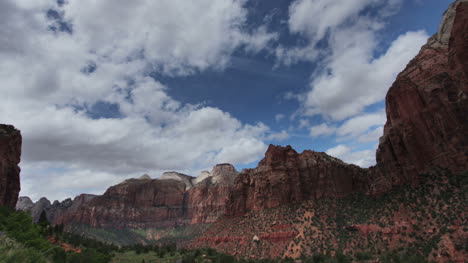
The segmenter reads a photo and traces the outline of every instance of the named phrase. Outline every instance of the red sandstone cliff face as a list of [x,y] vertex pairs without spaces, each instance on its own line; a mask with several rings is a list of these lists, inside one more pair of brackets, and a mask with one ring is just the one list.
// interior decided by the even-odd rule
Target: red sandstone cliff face
[[20,169],[18,165],[20,161],[22,140],[20,132],[10,125],[6,125],[0,124],[0,206],[8,206],[14,208],[17,202],[20,189]]
[[87,225],[98,228],[131,228],[164,227],[173,226],[183,217],[184,209],[183,205],[184,197],[185,185],[181,182],[174,180],[154,180],[148,179],[142,180],[136,179],[132,179],[111,187],[101,196],[96,197],[85,205],[78,208],[76,212],[70,213],[59,219],[57,223],[69,224],[78,223]]
[[234,180],[238,173],[231,164],[221,164],[214,167],[210,175],[202,181],[193,186],[192,182],[195,178],[173,172],[164,174],[164,179],[152,179],[145,177],[138,179],[131,179],[111,187],[101,196],[97,196],[87,203],[67,212],[56,221],[56,223],[68,225],[73,224],[83,224],[98,228],[156,228],[171,227],[189,224],[209,223],[213,222],[225,213],[226,203]]
[[299,154],[289,146],[285,147],[270,145],[264,158],[255,169],[246,169],[237,178],[228,203],[228,215],[242,214],[251,210],[277,207],[284,204],[319,198],[325,196],[341,197],[354,192],[365,191],[365,181],[366,170],[343,162],[324,153],[305,151]]
[[400,74],[389,90],[386,99],[387,122],[377,152],[377,169],[373,170],[381,175],[377,180],[381,183],[373,186],[375,192],[384,191],[393,185],[408,182],[415,182],[417,175],[434,167],[440,167],[455,172],[468,170],[468,17],[468,1],[456,1],[445,14],[438,33],[432,37],[419,53]]
[[217,220],[218,218],[226,213],[226,203],[228,202],[229,196],[233,189],[234,181],[239,174],[233,166],[229,164],[218,164],[213,169],[210,177],[197,184],[187,192],[187,216],[190,220],[190,224],[205,223],[211,223]]
[[215,222],[221,216],[242,214],[252,210],[277,207],[284,204],[319,198],[325,196],[341,197],[351,193],[367,191],[365,182],[366,170],[353,165],[349,165],[324,153],[305,151],[299,154],[290,147],[283,147],[270,145],[265,157],[255,169],[247,169],[239,174],[231,164],[220,164],[215,166],[210,174],[200,182],[195,179],[174,172],[166,173],[164,179],[131,179],[109,188],[103,195],[99,196],[72,212],[67,212],[56,221],[56,223],[71,224],[83,224],[99,228],[156,228]]

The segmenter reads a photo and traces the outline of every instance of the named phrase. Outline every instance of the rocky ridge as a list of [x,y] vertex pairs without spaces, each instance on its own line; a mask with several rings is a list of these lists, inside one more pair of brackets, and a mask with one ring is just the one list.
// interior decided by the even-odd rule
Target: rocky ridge
[[247,169],[240,174],[234,184],[234,189],[231,193],[228,204],[228,215],[240,215],[252,210],[259,210],[277,207],[284,204],[301,202],[307,200],[333,196],[342,197],[352,193],[366,190],[365,180],[366,170],[354,165],[350,165],[326,154],[312,151],[305,151],[300,154],[289,146],[285,147],[270,145],[263,159],[255,169]]
[[201,172],[202,180],[183,174],[175,172],[167,172],[157,179],[151,179],[146,176],[138,179],[129,179],[117,185],[111,187],[101,196],[95,198],[85,205],[81,206],[75,211],[64,213],[54,222],[66,225],[85,225],[97,228],[112,228],[116,229],[133,228],[160,228],[213,222],[225,213],[226,203],[234,181],[238,173],[231,164],[221,164],[215,166],[211,172]]
[[81,206],[85,205],[95,197],[95,195],[86,194],[82,194],[72,199],[68,198],[60,202],[61,201],[55,200],[52,204],[48,199],[44,197],[40,199],[34,203],[29,197],[23,196],[19,197],[18,201],[16,205],[16,210],[26,211],[30,213],[34,222],[38,222],[40,218],[42,213],[45,212],[47,220],[52,224],[56,224],[59,219],[67,213],[70,214],[74,213]]

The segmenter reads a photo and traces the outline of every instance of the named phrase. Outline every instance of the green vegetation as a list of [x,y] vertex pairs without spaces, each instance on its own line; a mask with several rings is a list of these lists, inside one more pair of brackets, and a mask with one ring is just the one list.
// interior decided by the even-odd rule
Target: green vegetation
[[[176,227],[160,228],[124,229],[106,229],[94,228],[83,225],[74,225],[72,231],[73,233],[79,233],[84,236],[106,243],[111,243],[120,246],[130,246],[136,243],[141,243],[154,245],[159,244],[178,243],[190,240],[200,235],[204,231],[210,227],[210,224],[198,224],[196,225],[192,225]],[[157,241],[147,237],[150,236],[159,236]]]
[[[293,241],[297,243],[301,242],[301,246],[310,251],[317,249],[328,251],[337,251],[347,250],[349,255],[358,261],[377,260],[381,262],[427,262],[431,255],[437,254],[438,245],[444,235],[450,234],[450,238],[459,251],[466,251],[467,247],[459,232],[456,232],[454,226],[467,223],[463,217],[467,196],[468,174],[451,174],[442,170],[436,170],[431,173],[420,176],[420,182],[419,186],[403,185],[379,196],[369,196],[361,194],[357,194],[343,198],[326,198],[311,202],[305,203],[297,211],[297,217],[290,221],[295,224],[296,231],[303,225],[304,236],[298,236]],[[307,212],[315,214],[315,218],[311,220],[302,216]],[[317,228],[321,235],[316,235]],[[394,250],[388,251],[389,246]]]
[[[200,263],[204,262],[219,263],[260,263],[295,262],[291,259],[264,260],[242,259],[237,259],[232,256],[218,252],[213,249],[178,250],[174,244],[145,246],[139,244],[130,246],[120,247],[63,231],[63,226],[51,226],[43,215],[37,224],[32,223],[30,215],[24,212],[16,212],[8,208],[0,207],[0,263],[7,263],[109,263],[170,263],[174,262],[187,263]],[[317,255],[302,258],[304,263],[327,262],[345,263],[351,261],[344,256],[334,258],[326,255]],[[62,246],[58,245],[59,242],[73,248],[78,252],[66,251]],[[57,240],[54,245],[49,239]]]
[[[172,263],[176,262],[181,263],[293,263],[297,261],[289,258],[283,259],[261,259],[257,260],[253,259],[236,259],[235,257],[221,253],[209,248],[204,249],[186,250],[174,250],[161,254],[155,246],[156,250],[149,250],[144,252],[128,251],[116,254],[112,260],[112,263],[143,263],[141,262],[150,263]],[[301,257],[302,263],[351,263],[351,258],[340,254],[335,257],[328,255],[317,254],[309,257]],[[162,248],[166,249],[168,248],[162,247]]]
[[[44,263],[105,263],[109,262],[112,257],[109,250],[105,251],[106,245],[93,241],[83,239],[78,236],[63,232],[61,227],[51,227],[42,215],[38,224],[33,224],[30,215],[24,212],[16,212],[8,208],[0,207],[0,262]],[[66,252],[60,245],[52,244],[47,237],[54,237],[54,239],[69,243],[71,247],[78,249],[80,253],[70,251]]]

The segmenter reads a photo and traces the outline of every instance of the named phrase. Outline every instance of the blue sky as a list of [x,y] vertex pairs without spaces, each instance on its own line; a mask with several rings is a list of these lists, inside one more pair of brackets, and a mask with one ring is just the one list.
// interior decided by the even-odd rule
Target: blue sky
[[157,178],[163,171],[174,170],[197,176],[201,170],[209,169],[217,163],[230,162],[238,168],[254,167],[263,156],[268,144],[291,145],[298,151],[309,149],[326,152],[348,162],[367,167],[375,163],[375,150],[385,122],[384,103],[385,94],[396,76],[417,53],[428,37],[436,32],[443,13],[452,1],[440,0],[268,0],[204,0],[188,2],[182,0],[137,2],[103,0],[99,1],[18,1],[9,0],[0,2],[0,72],[2,95],[0,106],[0,122],[13,124],[21,130],[24,138],[22,163],[22,194],[37,199],[42,196],[58,200],[84,192],[100,193],[112,184],[146,173]]

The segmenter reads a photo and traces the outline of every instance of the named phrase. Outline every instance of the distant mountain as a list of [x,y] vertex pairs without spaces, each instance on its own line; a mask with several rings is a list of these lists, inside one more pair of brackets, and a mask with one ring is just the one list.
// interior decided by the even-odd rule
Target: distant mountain
[[61,202],[57,200],[52,203],[46,198],[44,197],[34,203],[29,197],[23,196],[19,197],[18,201],[16,205],[16,210],[20,210],[25,211],[30,213],[33,219],[33,222],[38,222],[40,218],[42,213],[45,212],[48,221],[52,224],[56,224],[58,219],[62,217],[66,213],[71,213],[75,211],[80,207],[86,204],[93,199],[97,195],[85,194],[81,194],[73,199],[73,200],[69,198],[64,200]]

